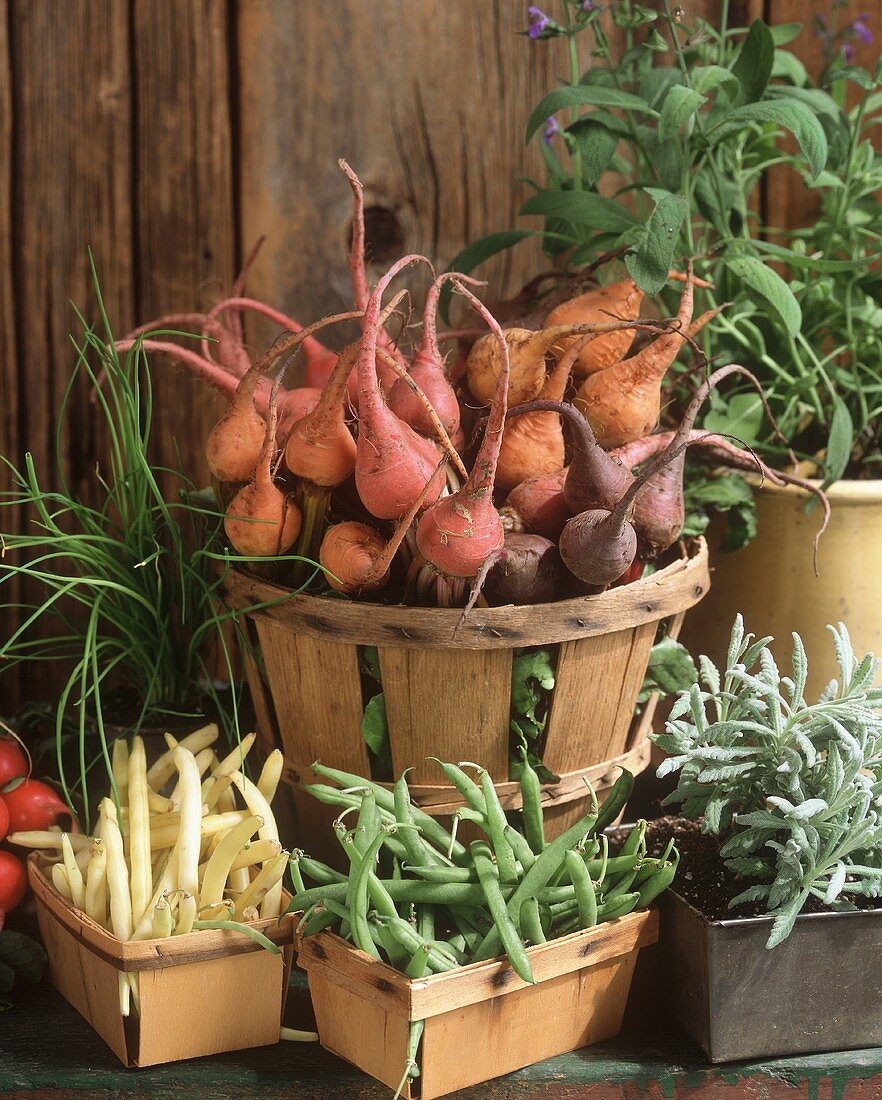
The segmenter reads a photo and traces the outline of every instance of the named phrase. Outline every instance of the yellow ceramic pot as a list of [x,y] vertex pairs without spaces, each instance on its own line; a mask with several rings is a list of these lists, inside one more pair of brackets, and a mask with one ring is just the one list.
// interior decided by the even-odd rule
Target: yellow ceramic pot
[[737,611],[744,616],[746,628],[755,634],[775,636],[773,651],[784,675],[790,671],[791,631],[801,634],[809,659],[808,698],[816,696],[830,679],[838,675],[828,624],[846,623],[858,657],[871,650],[882,658],[882,480],[837,482],[828,492],[832,510],[831,522],[819,545],[819,576],[813,572],[812,541],[821,519],[818,507],[805,514],[807,494],[798,488],[769,485],[757,490],[758,535],[746,548],[731,554],[714,549],[711,560],[712,586],[708,596],[688,614],[681,638],[694,654],[707,653],[718,665],[724,663],[731,626]]

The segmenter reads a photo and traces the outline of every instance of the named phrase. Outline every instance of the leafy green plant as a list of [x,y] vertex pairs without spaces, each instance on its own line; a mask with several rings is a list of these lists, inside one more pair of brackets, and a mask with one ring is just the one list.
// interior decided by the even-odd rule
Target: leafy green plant
[[696,672],[694,661],[686,647],[666,634],[653,645],[643,684],[638,695],[638,705],[647,702],[653,694],[658,693],[662,696],[672,695],[688,688],[693,683]]
[[795,920],[811,896],[836,909],[854,908],[848,896],[880,897],[882,885],[882,689],[873,685],[880,665],[871,654],[857,661],[845,625],[831,628],[840,677],[829,684],[814,704],[804,697],[808,666],[800,636],[793,634],[792,677],[782,677],[769,648],[770,638],[754,639],[738,616],[733,628],[725,671],[721,672],[705,657],[700,657],[700,679],[676,702],[664,733],[652,737],[669,755],[658,770],[659,777],[677,771],[679,785],[664,802],[681,805],[684,816],[703,819],[702,830],[724,838],[720,856],[750,885],[729,904],[760,900],[774,919],[767,946],[774,947],[789,935]]
[[[749,28],[730,27],[726,0],[717,27],[701,19],[687,25],[682,7],[663,0],[660,12],[632,0],[611,4],[558,0],[559,20],[532,5],[527,33],[531,39],[566,38],[570,61],[569,78],[543,98],[529,116],[525,140],[539,142],[546,169],[545,181],[527,180],[534,193],[521,206],[521,216],[542,218],[542,228],[501,231],[468,245],[450,266],[465,271],[526,238],[538,236],[563,272],[576,271],[607,256],[622,256],[629,273],[646,293],[663,295],[669,267],[692,256],[716,289],[697,294],[700,308],[725,300],[733,303],[708,325],[702,338],[707,355],[748,364],[766,386],[773,411],[797,453],[817,459],[827,480],[874,469],[880,460],[879,414],[882,409],[881,277],[875,272],[882,236],[882,209],[874,198],[882,185],[882,162],[870,141],[882,109],[879,77],[849,63],[870,32],[860,18],[844,28],[818,23],[828,57],[820,84],[813,83],[800,59],[785,47],[803,30],[800,24],[769,26],[757,19]],[[708,419],[715,430],[733,433],[780,459],[785,455],[753,399],[734,383],[727,394],[715,397]],[[806,228],[788,232],[762,222],[759,185],[779,186],[788,173],[818,195],[821,215]],[[604,27],[608,16],[619,30],[624,48],[616,55]],[[857,86],[859,103],[846,109],[846,89]]]
[[[231,736],[238,736],[239,695],[233,658],[224,628],[230,623],[236,632],[236,616],[224,608],[219,592],[234,557],[214,548],[223,518],[180,470],[158,468],[151,459],[154,418],[150,374],[142,349],[137,344],[122,360],[116,352],[96,276],[95,283],[102,319],[101,334],[78,313],[84,335],[74,346],[77,360],[57,419],[55,487],[47,488],[29,453],[20,467],[3,458],[12,487],[0,496],[0,507],[24,513],[27,525],[21,534],[5,534],[0,571],[0,610],[19,619],[19,625],[0,642],[0,661],[6,670],[22,663],[62,665],[66,676],[55,711],[58,769],[68,799],[78,785],[89,818],[87,772],[102,757],[110,771],[106,702],[113,689],[128,694],[138,705],[131,729],[173,716],[202,712],[193,707],[207,699]],[[95,471],[88,498],[65,482],[62,429],[80,378],[91,386],[108,440],[108,458]],[[79,744],[77,782],[69,782],[62,749],[72,724]],[[16,581],[39,596],[34,603],[23,603],[9,595]],[[219,670],[226,676],[228,691],[214,679]],[[162,480],[173,483],[173,492],[163,491]]]

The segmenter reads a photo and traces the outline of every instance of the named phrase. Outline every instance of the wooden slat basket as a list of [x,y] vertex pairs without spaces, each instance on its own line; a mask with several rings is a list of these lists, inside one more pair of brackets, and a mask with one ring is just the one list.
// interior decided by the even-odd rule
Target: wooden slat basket
[[[28,859],[29,880],[36,899],[39,928],[47,952],[52,983],[65,999],[80,1013],[129,1069],[277,1043],[294,951],[293,915],[253,922],[252,926],[282,948],[274,955],[243,934],[224,930],[203,930],[159,940],[122,941],[73,906],[54,887],[45,873],[49,863],[37,852]],[[137,973],[139,981],[140,1012],[124,1020],[119,1007],[119,973]]]
[[297,964],[306,970],[321,1044],[394,1089],[399,1084],[407,1057],[410,1022],[426,1021],[417,1057],[420,1073],[402,1095],[431,1100],[565,1052],[611,1038],[619,1032],[638,951],[658,938],[658,911],[646,910],[527,949],[536,985],[524,984],[504,958],[477,963],[414,981],[327,931],[302,939]]
[[543,761],[561,780],[543,789],[549,836],[561,832],[582,815],[588,777],[602,798],[623,765],[636,773],[647,767],[654,699],[634,721],[635,705],[660,623],[675,637],[685,611],[703,598],[710,586],[706,544],[700,539],[684,549],[682,557],[637,582],[599,594],[539,605],[475,609],[454,636],[462,612],[457,609],[413,608],[287,593],[286,589],[244,573],[230,572],[224,588],[228,604],[244,610],[263,605],[245,616],[252,640],[262,655],[263,676],[251,660],[245,662],[265,748],[281,747],[286,757],[286,777],[293,787],[301,830],[300,842],[316,855],[324,851],[333,812],[296,789],[298,780],[313,781],[311,763],[317,761],[361,775],[370,775],[370,759],[360,728],[366,702],[361,673],[364,646],[377,646],[394,776],[410,767],[411,797],[433,815],[449,816],[461,802],[455,789],[438,781],[440,773],[428,757],[477,761],[489,770],[506,809],[520,806],[518,784],[509,781],[510,703],[513,652],[521,647],[544,646],[556,651],[555,678],[542,751]]

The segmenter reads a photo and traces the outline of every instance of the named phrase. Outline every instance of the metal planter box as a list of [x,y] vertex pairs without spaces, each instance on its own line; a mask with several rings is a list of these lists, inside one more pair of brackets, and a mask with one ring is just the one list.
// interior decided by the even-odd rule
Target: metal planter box
[[660,934],[658,946],[643,954],[656,1003],[665,1003],[673,1018],[704,1049],[712,1063],[882,1046],[882,910],[800,915],[789,938],[771,951],[765,947],[773,920],[767,917],[710,921],[670,889],[660,899]]

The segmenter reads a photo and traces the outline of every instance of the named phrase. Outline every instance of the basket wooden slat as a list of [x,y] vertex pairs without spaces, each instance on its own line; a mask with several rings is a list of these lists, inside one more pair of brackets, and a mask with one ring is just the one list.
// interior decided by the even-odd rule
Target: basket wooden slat
[[507,780],[509,763],[508,736],[512,665],[510,652],[505,650],[461,651],[446,649],[434,650],[385,647],[378,650],[389,730],[393,771],[396,776],[407,768],[413,768],[410,778],[415,782],[430,782],[439,776],[438,767],[427,759],[432,755],[446,760],[479,760],[495,780]]
[[572,760],[601,761],[616,757],[625,751],[632,716],[656,633],[656,622],[595,637],[565,641],[561,645],[557,663],[556,682],[549,719],[543,758],[550,770],[558,773],[570,769]]
[[366,746],[360,735],[363,707],[357,649],[337,640],[321,639],[295,633],[275,622],[257,618],[257,625],[264,661],[272,691],[283,751],[291,759],[310,761],[321,759],[361,775],[369,773],[369,761]]

